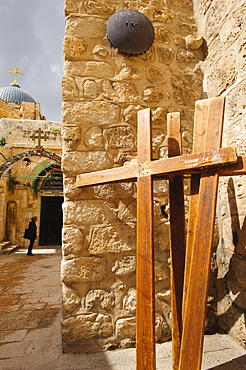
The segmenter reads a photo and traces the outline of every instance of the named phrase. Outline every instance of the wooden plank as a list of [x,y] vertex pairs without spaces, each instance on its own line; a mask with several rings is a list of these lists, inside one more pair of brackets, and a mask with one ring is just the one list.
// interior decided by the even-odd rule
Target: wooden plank
[[[200,370],[201,366],[203,345],[205,321],[210,270],[210,266],[215,215],[218,181],[218,170],[205,170],[201,176],[197,212],[197,216],[195,220],[195,233],[192,240],[194,240],[188,279],[188,287],[186,297],[186,303],[184,308],[183,323],[183,332],[180,355],[179,370]],[[224,97],[214,98],[209,100],[208,115],[208,121],[206,133],[205,150],[215,149],[221,146],[224,105]]]
[[152,161],[148,160],[126,166],[104,170],[81,174],[76,177],[76,187],[101,184],[106,182],[133,181],[138,177],[149,175],[163,177],[176,172],[191,173],[197,170],[199,170],[205,167],[214,167],[224,165],[228,165],[228,163],[236,163],[238,159],[235,148],[231,147],[227,148],[222,148],[199,153],[186,154],[180,156]]
[[[170,246],[171,262],[171,297],[172,319],[172,364],[173,370],[177,370],[179,362],[180,350],[182,334],[182,309],[183,287],[184,274],[185,256],[185,221],[184,198],[184,192],[183,175],[175,175],[170,177],[169,184],[170,214],[170,236],[171,242]],[[167,116],[168,157],[180,156],[182,152],[182,141],[181,134],[180,113],[169,113]]]
[[[154,273],[154,256],[153,233],[153,181],[151,175],[138,177],[137,184],[137,260],[136,277],[137,299],[136,322],[136,370],[156,370],[155,345],[155,296]],[[139,123],[138,128],[138,162],[143,161],[150,161],[152,157],[151,115],[150,109],[138,112]]]

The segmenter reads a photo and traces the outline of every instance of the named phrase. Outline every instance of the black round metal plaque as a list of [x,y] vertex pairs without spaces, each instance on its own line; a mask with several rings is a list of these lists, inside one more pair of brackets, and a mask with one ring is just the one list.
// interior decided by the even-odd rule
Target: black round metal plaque
[[127,54],[134,55],[140,54],[146,52],[151,46],[154,40],[154,29],[152,24],[150,20],[143,14],[137,11],[128,9],[129,10],[122,10],[115,13],[109,18],[107,26],[107,33],[110,41],[114,47],[118,49],[122,52]]

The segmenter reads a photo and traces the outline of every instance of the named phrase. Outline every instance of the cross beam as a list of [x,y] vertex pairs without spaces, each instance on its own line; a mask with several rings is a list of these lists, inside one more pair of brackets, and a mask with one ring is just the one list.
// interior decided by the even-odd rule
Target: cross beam
[[[136,277],[137,281],[136,344],[137,357],[136,362],[136,370],[156,370],[155,349],[155,313],[154,290],[154,258],[153,235],[153,196],[152,192],[153,178],[169,178],[172,203],[172,208],[177,207],[179,201],[175,195],[175,191],[183,186],[178,177],[187,174],[200,178],[200,173],[209,170],[203,177],[210,177],[214,173],[218,176],[220,166],[227,166],[224,172],[233,170],[232,164],[237,162],[238,158],[234,148],[219,148],[220,144],[203,149],[193,154],[180,155],[180,146],[172,146],[172,139],[169,144],[169,158],[157,160],[152,160],[151,117],[150,108],[138,112],[138,154],[137,161],[126,166],[100,171],[78,175],[76,181],[77,187],[101,184],[106,182],[137,181],[137,262]],[[184,351],[189,347],[189,343],[183,344],[183,338],[188,338],[189,333],[182,331],[182,322],[189,318],[183,316],[183,306],[185,302],[183,295],[184,268],[181,272],[179,284],[177,277],[178,273],[175,268],[178,264],[176,260],[180,241],[172,239],[172,244],[177,243],[172,260],[173,281],[172,287],[176,286],[181,296],[176,302],[172,301],[172,306],[175,310],[173,321],[173,334],[177,334],[174,339],[173,369],[183,370],[187,367],[179,367],[180,362],[185,360]],[[181,129],[176,125],[177,119],[175,115],[168,118],[170,127],[169,136],[180,144],[180,138],[177,138],[177,132]],[[209,132],[217,138],[221,131],[217,132]],[[177,220],[177,211],[172,214],[173,220]],[[238,171],[242,171],[242,165],[236,164]],[[171,181],[175,176],[177,180],[172,186]],[[189,369],[198,370],[199,367],[190,367]],[[216,129],[216,120],[212,128]],[[210,118],[214,112],[210,111]],[[207,193],[209,187],[205,186]],[[188,288],[185,284],[184,291]],[[184,294],[189,303],[189,298]],[[187,281],[191,277],[187,276]],[[198,350],[202,350],[201,345]]]
[[34,140],[38,139],[38,143],[36,147],[36,149],[40,150],[41,149],[42,149],[41,141],[42,139],[46,141],[49,139],[49,136],[47,132],[44,132],[40,127],[38,130],[34,132],[32,136],[29,137],[33,140]]
[[9,70],[8,73],[13,73],[14,75],[14,79],[13,84],[17,84],[18,86],[18,74],[20,75],[24,75],[24,72],[18,72],[19,67],[17,66],[15,66],[15,71],[13,71]]

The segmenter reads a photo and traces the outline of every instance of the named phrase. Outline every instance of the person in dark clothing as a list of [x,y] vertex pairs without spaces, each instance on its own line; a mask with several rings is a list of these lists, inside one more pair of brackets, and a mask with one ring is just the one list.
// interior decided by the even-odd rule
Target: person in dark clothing
[[34,242],[37,237],[37,227],[36,225],[37,217],[35,216],[31,218],[31,222],[29,222],[29,228],[28,226],[29,232],[30,243],[29,245],[27,255],[33,255],[32,250]]

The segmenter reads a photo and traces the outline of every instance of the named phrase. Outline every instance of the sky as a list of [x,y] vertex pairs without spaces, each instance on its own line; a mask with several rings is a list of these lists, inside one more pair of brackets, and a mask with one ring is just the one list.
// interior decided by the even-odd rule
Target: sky
[[42,114],[50,121],[61,121],[61,80],[63,73],[63,66],[62,45],[64,34],[64,0],[0,0],[0,87],[9,85],[14,80],[14,75],[7,72],[10,70],[15,71],[15,66],[19,66],[19,72],[24,72],[24,75],[18,75],[18,82],[22,89],[29,93],[41,106]]

